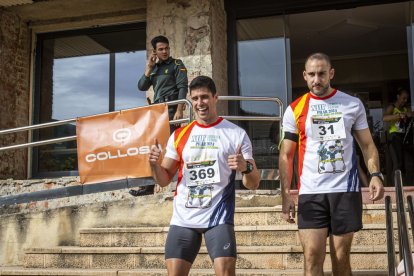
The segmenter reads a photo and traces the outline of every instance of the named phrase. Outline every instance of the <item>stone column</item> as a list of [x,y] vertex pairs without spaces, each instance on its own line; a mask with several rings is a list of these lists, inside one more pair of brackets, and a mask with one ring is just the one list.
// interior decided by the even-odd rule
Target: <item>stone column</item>
[[[219,95],[228,95],[227,88],[227,42],[226,19],[223,0],[147,0],[147,44],[148,54],[152,49],[150,42],[152,38],[158,35],[164,35],[170,40],[171,55],[182,60],[187,68],[188,74],[189,82],[197,76],[204,75],[212,77],[215,82]],[[219,102],[218,111],[220,115],[227,115],[227,101]],[[156,192],[170,190],[174,190],[176,184],[172,184],[167,188],[161,188],[157,185]],[[147,96],[153,98],[153,90],[147,91]]]
[[[21,21],[17,15],[0,9],[0,115],[0,129],[9,129],[28,125],[29,111],[29,79],[30,57],[30,33],[26,23]],[[27,149],[20,149],[0,152],[0,178],[10,178],[25,179],[27,171]],[[6,146],[23,143],[27,143],[27,132],[20,132],[22,133],[5,135],[0,136],[0,146]]]
[[[227,88],[227,45],[226,18],[223,0],[147,0],[147,49],[151,50],[150,40],[155,36],[160,35],[166,36],[170,40],[171,54],[174,58],[182,59],[188,70],[189,82],[195,77],[201,75],[206,75],[212,77],[216,84],[219,95],[228,95]],[[219,114],[227,114],[227,102],[219,103]],[[153,93],[149,92],[148,96],[152,97]]]

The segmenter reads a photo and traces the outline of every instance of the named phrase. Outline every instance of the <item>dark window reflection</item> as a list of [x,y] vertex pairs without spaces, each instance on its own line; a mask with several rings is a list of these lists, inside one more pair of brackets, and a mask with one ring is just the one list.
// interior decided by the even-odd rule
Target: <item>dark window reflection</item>
[[[243,20],[239,20],[237,25],[238,41],[238,74],[239,94],[242,96],[252,96],[277,97],[286,103],[288,78],[287,73],[286,43],[283,31],[283,20],[279,17],[271,17],[267,18],[262,18]],[[247,132],[252,142],[254,156],[257,166],[261,171],[261,189],[273,189],[278,187],[278,148],[280,123],[273,121],[244,121],[239,123]],[[238,115],[245,116],[280,116],[280,111],[276,102],[265,102],[243,101],[239,105]]]
[[[43,123],[97,114],[144,105],[145,101],[145,93],[137,91],[137,80],[145,68],[146,56],[145,45],[146,37],[144,24],[129,25],[46,34],[38,36],[36,66],[34,124]],[[77,165],[76,141],[72,141],[38,147],[33,150],[33,175],[41,177],[59,175],[77,175]],[[76,127],[74,123],[35,131],[33,137],[35,141],[76,135]]]
[[118,110],[136,107],[146,105],[145,97],[146,93],[137,89],[138,77],[144,73],[146,58],[146,50],[133,52],[121,53],[116,54],[116,61],[115,88],[116,92],[115,99],[115,109]]

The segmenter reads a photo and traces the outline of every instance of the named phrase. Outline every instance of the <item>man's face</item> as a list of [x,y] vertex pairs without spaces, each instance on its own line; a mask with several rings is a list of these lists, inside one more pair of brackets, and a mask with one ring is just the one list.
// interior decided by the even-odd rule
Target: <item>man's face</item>
[[397,95],[397,104],[401,107],[405,106],[407,102],[409,97],[408,92],[405,91],[403,92],[399,95]]
[[164,61],[168,59],[170,55],[170,51],[169,44],[160,42],[159,41],[156,45],[155,53],[157,57],[160,61]]
[[213,97],[213,94],[206,88],[199,88],[190,91],[190,95],[192,103],[193,110],[197,117],[197,123],[204,125],[208,125],[215,122],[218,118],[216,106],[218,98],[216,93]]
[[307,62],[305,66],[305,70],[303,73],[304,78],[307,83],[308,87],[312,94],[319,97],[327,96],[330,92],[330,81],[334,75],[334,69],[330,67],[326,60],[312,59]]

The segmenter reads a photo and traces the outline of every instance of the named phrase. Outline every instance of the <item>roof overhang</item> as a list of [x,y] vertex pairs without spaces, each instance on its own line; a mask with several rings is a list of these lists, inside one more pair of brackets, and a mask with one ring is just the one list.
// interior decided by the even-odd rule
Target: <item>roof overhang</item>
[[31,0],[0,0],[0,7],[7,7],[20,5],[27,4],[31,4],[35,1]]

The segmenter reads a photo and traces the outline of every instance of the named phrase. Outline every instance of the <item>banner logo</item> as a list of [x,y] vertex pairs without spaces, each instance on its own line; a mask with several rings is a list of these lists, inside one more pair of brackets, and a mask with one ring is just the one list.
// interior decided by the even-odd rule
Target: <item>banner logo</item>
[[119,129],[115,131],[114,131],[112,136],[114,141],[121,143],[125,143],[129,141],[131,137],[132,133],[130,129],[126,128],[121,128],[123,129]]

